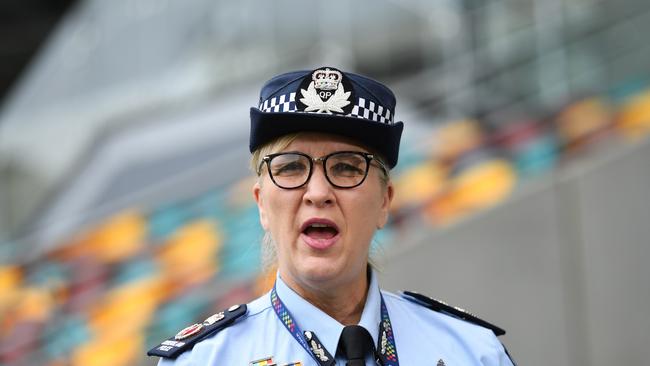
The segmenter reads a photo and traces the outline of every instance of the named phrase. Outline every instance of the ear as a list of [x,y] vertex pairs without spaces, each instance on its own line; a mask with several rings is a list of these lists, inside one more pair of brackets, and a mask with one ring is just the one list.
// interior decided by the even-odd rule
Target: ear
[[261,187],[259,181],[254,184],[252,191],[253,197],[257,204],[260,218],[260,223],[265,231],[268,231],[268,220],[261,195]]
[[377,228],[379,229],[383,228],[386,224],[388,220],[389,212],[391,204],[394,194],[394,187],[392,181],[389,181],[383,193],[382,202],[380,209],[380,214],[378,218]]

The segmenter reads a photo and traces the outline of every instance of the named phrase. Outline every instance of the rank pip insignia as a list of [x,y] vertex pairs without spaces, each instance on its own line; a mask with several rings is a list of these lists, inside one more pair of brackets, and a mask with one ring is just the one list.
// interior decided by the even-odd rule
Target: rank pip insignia
[[204,320],[203,324],[204,326],[208,326],[213,324],[225,318],[225,316],[224,312],[220,312],[211,316]]
[[352,87],[342,73],[334,69],[327,68],[315,70],[310,77],[306,77],[301,84],[300,89],[300,93],[302,97],[297,100],[297,106],[305,112],[349,114],[352,106],[351,105]]

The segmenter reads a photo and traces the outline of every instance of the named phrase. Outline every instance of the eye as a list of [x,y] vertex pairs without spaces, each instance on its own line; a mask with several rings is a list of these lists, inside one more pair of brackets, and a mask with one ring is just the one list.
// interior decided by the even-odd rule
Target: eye
[[366,164],[366,160],[361,156],[357,154],[341,154],[331,156],[328,162],[328,172],[333,175],[342,177],[361,176],[365,174]]
[[363,175],[364,171],[358,166],[353,165],[349,163],[342,162],[338,162],[329,168],[330,172],[336,175],[342,176]]
[[289,176],[300,175],[304,173],[308,170],[307,164],[304,160],[299,157],[289,157],[279,156],[273,160],[271,166],[273,176]]

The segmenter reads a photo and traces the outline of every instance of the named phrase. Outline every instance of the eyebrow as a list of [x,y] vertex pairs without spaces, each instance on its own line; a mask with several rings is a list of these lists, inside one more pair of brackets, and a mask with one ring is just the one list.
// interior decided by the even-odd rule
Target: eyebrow
[[[327,153],[326,153],[320,156],[321,157],[341,152],[353,153],[374,154],[368,151],[358,150],[336,150],[338,151],[334,151]],[[309,156],[313,156],[312,155],[302,151],[298,150],[293,150],[289,151],[282,151],[272,154],[296,153],[304,154]]]

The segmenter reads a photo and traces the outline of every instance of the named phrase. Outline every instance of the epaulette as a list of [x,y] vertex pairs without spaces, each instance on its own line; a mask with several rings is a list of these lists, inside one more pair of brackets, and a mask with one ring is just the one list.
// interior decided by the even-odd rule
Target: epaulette
[[185,328],[172,337],[164,341],[160,344],[147,352],[147,356],[155,356],[174,359],[184,352],[190,349],[198,342],[218,332],[232,324],[236,320],[247,312],[247,308],[245,304],[231,306],[228,310],[214,314],[201,323],[196,323]]
[[426,307],[437,312],[439,312],[492,330],[496,336],[501,336],[506,334],[505,330],[481,319],[463,309],[456,307],[454,307],[446,303],[415,292],[407,291],[402,292],[402,297],[410,301]]

